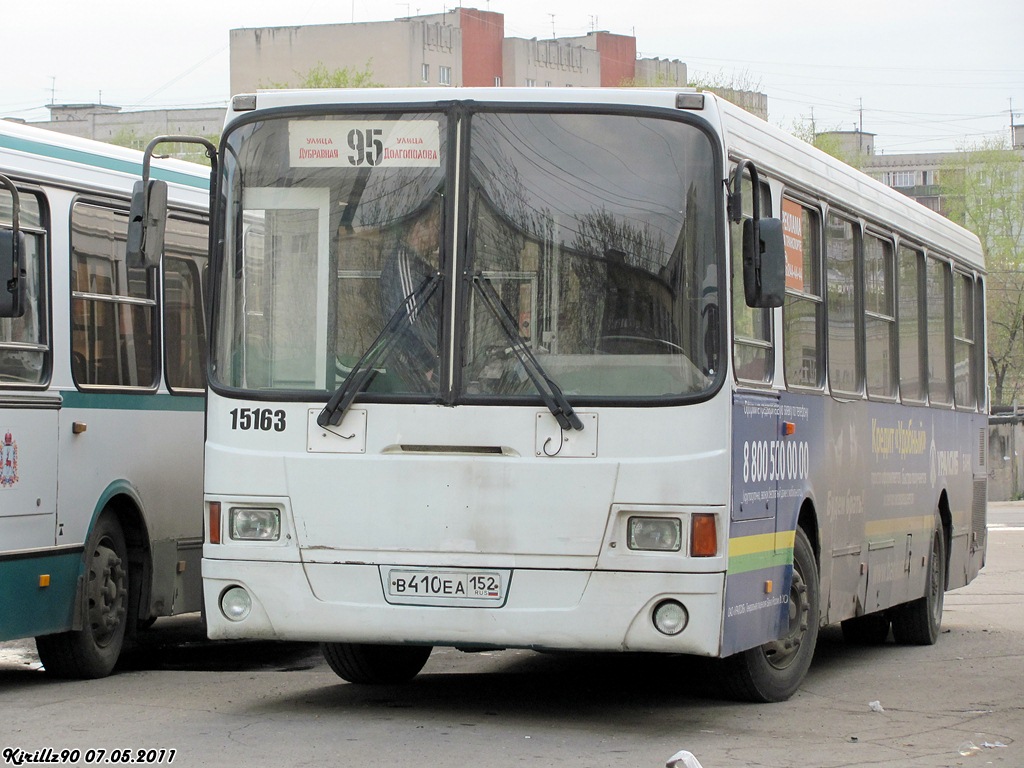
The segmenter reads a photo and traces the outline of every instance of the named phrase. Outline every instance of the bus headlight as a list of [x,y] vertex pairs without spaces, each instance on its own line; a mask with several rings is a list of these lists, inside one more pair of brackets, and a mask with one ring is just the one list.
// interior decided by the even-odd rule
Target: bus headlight
[[628,547],[632,550],[661,551],[680,551],[682,542],[682,527],[680,518],[662,517],[629,517],[628,522]]
[[277,541],[280,537],[280,510],[273,508],[234,507],[229,510],[229,529],[231,539],[253,541]]
[[251,597],[245,589],[239,586],[233,586],[224,591],[221,596],[220,605],[222,614],[231,621],[243,621],[249,614],[252,607],[252,601]]
[[682,632],[688,624],[688,612],[682,604],[674,600],[664,600],[655,607],[653,614],[653,622],[656,629],[663,634],[673,636]]

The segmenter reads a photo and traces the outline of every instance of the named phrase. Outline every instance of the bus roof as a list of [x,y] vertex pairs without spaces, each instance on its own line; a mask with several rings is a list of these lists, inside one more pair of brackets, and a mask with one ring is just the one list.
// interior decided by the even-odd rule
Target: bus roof
[[[101,188],[130,189],[134,181],[141,178],[143,153],[140,151],[0,119],[0,172],[19,174],[42,181],[48,180],[57,182],[67,179],[69,165],[91,173],[91,183]],[[209,186],[209,167],[178,160],[153,160],[150,177],[164,180],[173,185],[207,192]]]

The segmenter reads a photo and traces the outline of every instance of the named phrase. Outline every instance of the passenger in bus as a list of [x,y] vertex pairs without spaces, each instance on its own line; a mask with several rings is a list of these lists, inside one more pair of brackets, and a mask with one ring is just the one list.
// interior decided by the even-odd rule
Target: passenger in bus
[[426,294],[420,290],[438,268],[439,240],[439,219],[437,209],[433,208],[410,219],[401,226],[392,250],[383,260],[380,283],[381,322],[383,327],[399,311],[405,314],[395,330],[397,337],[389,357],[389,364],[397,366],[397,373],[407,387],[416,392],[436,392],[439,367],[438,336],[440,303],[439,290]]

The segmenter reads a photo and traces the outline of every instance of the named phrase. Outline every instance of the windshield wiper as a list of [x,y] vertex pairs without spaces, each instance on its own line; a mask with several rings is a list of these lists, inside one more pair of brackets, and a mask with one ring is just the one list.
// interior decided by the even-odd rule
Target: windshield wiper
[[401,302],[382,330],[352,368],[337,391],[331,397],[317,418],[318,425],[325,428],[329,425],[338,426],[357,395],[367,386],[376,374],[376,364],[385,357],[401,336],[396,330],[403,321],[408,321],[428,303],[441,281],[441,274],[436,272],[427,277],[420,285]]
[[489,280],[480,273],[475,273],[472,282],[479,292],[485,305],[497,320],[511,344],[511,348],[548,408],[556,419],[563,430],[572,429],[583,430],[584,426],[561,390],[540,364],[518,331],[515,319]]

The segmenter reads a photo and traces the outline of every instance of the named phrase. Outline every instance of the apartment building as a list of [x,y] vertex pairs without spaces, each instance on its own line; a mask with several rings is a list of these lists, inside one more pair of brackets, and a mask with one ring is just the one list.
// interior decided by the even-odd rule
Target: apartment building
[[616,86],[642,81],[663,85],[686,85],[686,65],[678,60],[637,59],[635,37],[596,30],[584,36],[549,39],[505,38],[503,14],[469,8],[455,8],[444,13],[404,17],[392,21],[230,30],[231,93],[249,92],[265,86],[299,85],[305,73],[322,64],[329,71],[345,68],[354,71],[370,70],[372,82],[385,86],[431,85],[436,86],[551,86],[555,87]]

